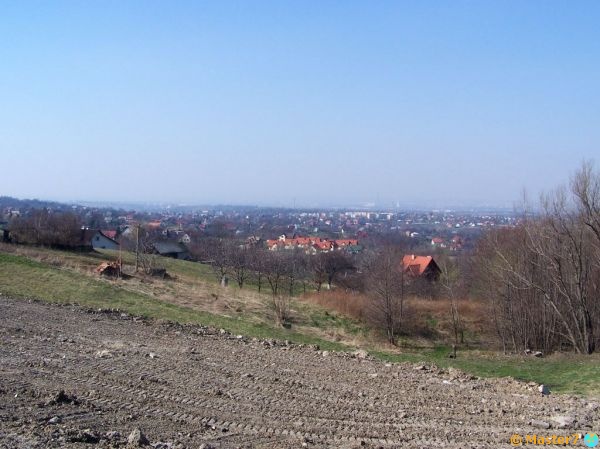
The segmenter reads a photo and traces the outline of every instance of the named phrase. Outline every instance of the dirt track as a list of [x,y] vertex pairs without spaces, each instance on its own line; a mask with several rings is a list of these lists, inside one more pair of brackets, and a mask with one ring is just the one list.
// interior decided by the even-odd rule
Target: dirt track
[[[313,348],[240,338],[205,328],[151,323],[114,313],[93,313],[76,308],[0,298],[0,448],[75,447],[126,447],[129,433],[139,427],[154,447],[275,447],[510,447],[508,440],[513,433],[567,434],[600,430],[600,409],[596,403],[562,395],[540,396],[536,387],[506,380],[478,380],[462,374],[406,364],[391,365],[346,354],[325,354]],[[557,430],[561,415],[567,428]],[[539,420],[553,426],[547,431],[544,424],[530,420]]]

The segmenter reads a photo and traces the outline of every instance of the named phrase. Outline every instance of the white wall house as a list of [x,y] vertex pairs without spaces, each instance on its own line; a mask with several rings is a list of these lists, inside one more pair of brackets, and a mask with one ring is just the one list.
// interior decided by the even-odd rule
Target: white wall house
[[106,249],[115,250],[119,249],[119,243],[116,241],[104,235],[101,231],[97,231],[92,237],[91,245],[95,249]]

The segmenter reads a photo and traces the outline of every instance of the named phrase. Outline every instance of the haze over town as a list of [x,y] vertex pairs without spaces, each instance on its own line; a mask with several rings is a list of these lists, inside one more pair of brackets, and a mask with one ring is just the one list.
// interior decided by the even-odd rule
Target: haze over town
[[598,3],[586,2],[578,9],[567,3],[503,2],[470,3],[380,2],[375,6],[358,2],[285,5],[275,2],[180,2],[168,4],[141,2],[77,3],[59,2],[29,4],[7,2],[0,17],[0,99],[0,151],[2,155],[2,195],[64,201],[119,201],[319,207],[368,205],[414,207],[492,206],[511,207],[525,189],[534,196],[565,180],[583,161],[597,154],[600,93],[596,85],[600,76]]

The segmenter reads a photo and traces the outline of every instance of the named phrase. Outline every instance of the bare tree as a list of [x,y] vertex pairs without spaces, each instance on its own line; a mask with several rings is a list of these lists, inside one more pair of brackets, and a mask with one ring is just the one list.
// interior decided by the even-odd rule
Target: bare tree
[[151,231],[138,226],[135,238],[136,238],[136,268],[141,268],[143,273],[147,275],[153,275],[158,271],[162,271],[164,276],[164,267],[161,263],[160,257],[157,253],[154,246],[159,240],[159,235],[158,231]]
[[370,298],[370,306],[369,316],[372,323],[385,332],[389,343],[396,345],[402,322],[404,302],[404,272],[401,268],[401,254],[397,249],[387,246],[367,260],[364,269],[365,273],[367,293]]
[[290,297],[294,295],[295,286],[298,281],[302,281],[304,292],[306,291],[305,279],[307,274],[308,266],[308,262],[305,254],[299,247],[290,251],[283,253],[286,266],[286,272],[288,283],[288,293]]
[[227,256],[227,260],[230,266],[231,274],[236,281],[240,289],[242,289],[245,283],[251,275],[250,268],[251,263],[249,251],[244,245],[241,245],[237,242],[233,241],[228,243],[226,248]]
[[449,309],[454,339],[454,345],[456,345],[464,343],[464,328],[458,307],[457,296],[461,279],[459,270],[457,265],[448,259],[440,260],[438,258],[438,265],[441,271],[439,280],[439,284],[445,293],[449,301],[450,305]]
[[347,254],[341,251],[331,251],[329,252],[321,253],[316,257],[322,257],[323,261],[322,264],[327,281],[328,288],[331,289],[333,283],[339,275],[355,269],[353,262]]
[[230,252],[227,244],[222,238],[216,238],[211,237],[199,239],[190,248],[190,252],[195,259],[203,263],[210,265],[217,281],[222,285],[227,285],[227,275],[229,274],[231,262],[229,258]]
[[265,252],[263,255],[264,271],[264,275],[271,290],[272,296],[275,297],[279,295],[283,286],[283,284],[286,278],[288,269],[286,256],[284,252]]
[[290,296],[283,292],[284,284],[289,272],[288,256],[283,252],[265,252],[263,262],[264,274],[271,291],[272,305],[276,316],[277,322],[281,325],[285,325],[289,319],[289,310]]
[[311,257],[310,262],[310,266],[313,276],[312,276],[316,291],[320,292],[324,283],[327,281],[327,276],[325,264],[325,259],[322,254],[318,254]]
[[74,214],[70,212],[51,212],[46,209],[33,210],[27,217],[16,217],[11,220],[11,234],[16,242],[34,245],[40,245],[65,249],[74,249],[84,244],[82,239],[83,233],[80,219]]
[[600,190],[600,176],[593,172],[589,164],[584,164],[571,180],[570,190],[562,188],[542,197],[540,204],[541,211],[535,215],[527,214],[520,228],[508,231],[490,233],[481,243],[479,249],[479,275],[486,281],[493,306],[494,320],[504,346],[508,343],[515,349],[528,349],[531,345],[550,350],[566,345],[581,353],[593,353],[598,345],[598,328],[600,324],[600,306],[597,299],[600,295],[600,263],[598,228],[598,198]]
[[248,261],[252,276],[253,276],[257,283],[258,290],[259,294],[262,290],[262,289],[267,262],[268,258],[268,254],[266,250],[257,246],[252,246],[247,250]]
[[576,205],[583,224],[592,231],[595,238],[593,243],[596,260],[596,264],[600,267],[600,172],[594,170],[594,165],[590,162],[584,162],[580,168],[571,179],[571,190],[576,200]]
[[542,219],[526,224],[528,248],[536,257],[532,258],[545,275],[539,281],[527,279],[532,287],[541,292],[560,320],[564,333],[577,352],[590,353],[594,352],[596,343],[594,332],[595,323],[592,315],[595,299],[598,293],[598,286],[593,284],[594,272],[594,247],[590,228],[584,225],[582,216],[572,209],[568,202],[566,191],[561,189],[554,194],[543,199],[544,214]]

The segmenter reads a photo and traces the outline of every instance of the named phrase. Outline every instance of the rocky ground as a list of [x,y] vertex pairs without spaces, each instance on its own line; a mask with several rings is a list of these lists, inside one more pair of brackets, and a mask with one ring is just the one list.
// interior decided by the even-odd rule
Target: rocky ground
[[600,430],[600,406],[594,401],[562,395],[541,396],[537,386],[504,379],[481,380],[457,371],[421,365],[389,364],[369,359],[364,353],[328,353],[313,347],[303,347],[279,342],[254,340],[203,327],[149,322],[116,312],[83,310],[79,308],[0,298],[0,448],[92,447],[217,448],[252,447],[274,448],[321,447],[461,447],[508,447],[511,434],[567,435]]

